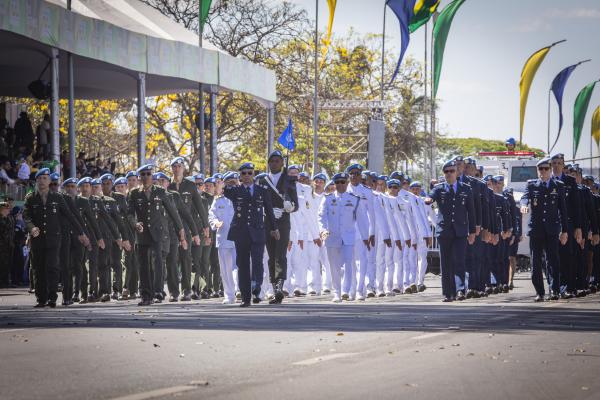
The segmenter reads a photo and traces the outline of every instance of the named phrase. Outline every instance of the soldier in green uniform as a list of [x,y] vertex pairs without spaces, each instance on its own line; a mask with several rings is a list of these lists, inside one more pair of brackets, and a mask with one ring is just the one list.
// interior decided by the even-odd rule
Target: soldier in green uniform
[[168,197],[164,189],[152,184],[152,175],[153,165],[148,164],[138,168],[138,174],[141,180],[142,186],[134,189],[128,195],[128,217],[135,226],[137,232],[136,237],[137,241],[136,248],[140,264],[140,288],[142,300],[138,305],[147,306],[153,304],[154,290],[154,273],[159,272],[162,267],[161,258],[161,247],[164,227],[162,221],[165,210],[175,222],[180,244],[185,243],[185,234],[179,216],[175,207]]
[[[128,226],[132,235],[130,239],[130,243],[133,251],[125,253],[125,262],[126,274],[123,287],[122,300],[132,299],[136,299],[139,285],[139,261],[134,251],[135,245],[135,227],[128,223]],[[125,195],[126,199],[130,191],[138,186],[138,177],[136,171],[129,171],[125,176],[125,186],[115,185],[115,189],[119,192]],[[125,209],[125,214],[127,214],[127,209]]]
[[[122,240],[121,247],[113,241],[111,255],[111,266],[113,273],[112,293],[111,298],[117,301],[121,296],[123,285],[123,250],[128,253],[132,250],[130,241],[131,233],[126,215],[127,211],[127,205],[126,198],[123,194],[113,191],[113,183],[115,180],[112,174],[105,174],[100,177],[103,197],[107,205],[107,210],[113,218],[119,230]],[[109,271],[109,280],[110,278],[110,269]]]
[[[193,247],[193,260],[195,275],[193,286],[194,294],[192,295],[192,299],[206,299],[209,297],[206,288],[208,281],[208,271],[210,259],[210,247],[211,243],[210,228],[207,226],[206,234],[202,241],[201,245]],[[204,174],[200,173],[193,177],[196,185],[196,189],[200,196],[202,204],[201,208],[196,209],[200,217],[203,221],[205,216],[207,222],[208,220],[209,201],[204,191],[203,192],[205,178]],[[204,282],[204,287],[200,281],[201,277]]]
[[[72,246],[79,243],[76,237],[72,239],[75,234],[73,228],[67,219],[61,219],[61,241],[59,255],[59,262],[62,286],[62,305],[67,306],[73,304],[72,298],[73,294],[73,280],[71,272],[71,259],[70,254]],[[77,220],[82,227],[85,235],[90,238],[84,226],[84,222],[72,198],[59,190],[60,173],[51,173],[51,182],[49,187],[50,191],[60,194],[63,198],[69,210]]]
[[26,196],[24,208],[24,217],[28,232],[32,235],[31,246],[31,260],[35,273],[35,292],[37,301],[36,308],[47,306],[56,307],[57,293],[59,275],[58,254],[60,245],[61,229],[60,218],[68,219],[81,242],[87,246],[89,242],[84,234],[83,229],[69,210],[61,195],[49,191],[50,173],[49,168],[42,168],[36,174],[36,190]]
[[195,223],[190,212],[183,202],[180,195],[177,191],[168,189],[170,182],[170,178],[165,174],[160,172],[155,174],[159,185],[164,188],[172,199],[180,217],[185,231],[186,238],[185,247],[180,245],[177,239],[178,237],[173,219],[168,218],[169,236],[169,247],[164,262],[167,268],[167,282],[169,293],[169,301],[174,302],[178,301],[179,293],[179,274],[177,262],[179,257],[179,251],[187,251],[191,244],[189,239],[193,237],[195,241],[199,242],[199,238]]
[[103,194],[100,179],[96,179],[92,181],[92,194],[99,199],[107,213],[108,218],[102,222],[106,223],[111,235],[111,239],[103,251],[99,251],[105,255],[98,258],[103,262],[98,264],[99,297],[101,302],[107,302],[111,300],[111,267],[113,262],[113,258],[115,243],[118,249],[123,247],[122,237],[123,227],[119,220],[116,202],[114,199]]
[[199,248],[201,254],[202,247],[200,239],[208,236],[208,215],[203,213],[203,201],[193,182],[184,178],[185,167],[184,166],[185,160],[181,157],[176,157],[170,163],[173,174],[173,179],[168,189],[176,191],[181,195],[183,204],[191,214],[195,224],[199,237],[193,237],[193,246],[189,246],[187,250],[180,249],[178,257],[181,268],[181,288],[182,292],[181,301],[190,301],[192,293],[191,277],[192,269],[192,252],[197,253]]
[[[73,279],[73,287],[71,303],[80,301],[80,293],[84,294],[83,300],[87,298],[87,278],[83,279],[84,273],[87,277],[87,272],[85,264],[87,254],[92,251],[93,246],[96,247],[100,244],[104,246],[95,217],[92,211],[88,200],[81,196],[78,196],[77,187],[78,182],[76,178],[69,178],[64,181],[62,186],[65,194],[65,199],[69,198],[73,201],[83,222],[82,226],[90,242],[87,247],[82,244],[72,235],[70,243],[69,258],[69,279]],[[82,282],[86,282],[86,287],[82,289]],[[65,300],[65,294],[63,291],[63,297]]]

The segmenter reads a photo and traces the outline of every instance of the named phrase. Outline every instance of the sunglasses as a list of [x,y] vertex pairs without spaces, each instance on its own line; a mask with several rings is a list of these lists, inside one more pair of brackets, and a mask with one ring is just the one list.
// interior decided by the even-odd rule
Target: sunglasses
[[551,170],[550,169],[550,167],[538,167],[538,170],[543,171]]
[[453,169],[451,170],[445,170],[443,171],[445,175],[446,174],[454,173],[457,171]]
[[252,175],[255,173],[252,171],[243,171],[239,174],[244,175]]
[[56,182],[52,182],[48,185],[53,186],[58,186],[58,183]]
[[349,175],[354,176],[362,175],[361,174],[361,172],[357,171],[353,171],[355,172],[349,172]]
[[196,186],[202,186],[205,184],[202,182],[198,182],[200,183],[196,183]]
[[346,184],[347,181],[345,180],[337,180],[339,181],[335,181],[336,186],[338,184]]
[[395,185],[393,185],[388,188],[390,189],[399,189],[399,186]]
[[141,177],[146,176],[150,176],[153,174],[150,172],[140,172],[140,174],[139,174]]

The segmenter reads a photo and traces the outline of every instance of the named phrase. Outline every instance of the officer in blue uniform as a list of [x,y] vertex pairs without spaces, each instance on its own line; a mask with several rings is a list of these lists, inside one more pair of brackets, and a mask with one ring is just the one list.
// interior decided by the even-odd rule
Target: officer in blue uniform
[[568,228],[567,207],[565,199],[565,184],[560,180],[551,178],[551,161],[548,157],[537,162],[538,179],[528,181],[526,190],[520,201],[522,213],[532,212],[529,224],[529,230],[532,270],[532,282],[536,291],[535,302],[544,301],[545,289],[542,274],[544,254],[546,261],[546,272],[551,292],[549,299],[558,300],[560,291],[560,266],[558,250],[560,244],[564,247],[568,240]]
[[241,184],[237,186],[228,186],[224,188],[224,196],[232,202],[236,212],[231,223],[227,239],[235,242],[236,256],[236,262],[238,269],[238,282],[242,299],[241,307],[249,307],[251,298],[254,304],[259,303],[264,270],[263,265],[263,257],[266,240],[266,232],[268,231],[274,240],[279,240],[280,236],[273,210],[270,194],[267,189],[254,183],[254,165],[248,161],[239,167]]
[[457,178],[460,182],[469,184],[473,193],[473,198],[476,220],[476,237],[473,245],[467,246],[466,266],[467,276],[467,289],[466,297],[469,298],[473,297],[478,298],[483,290],[481,286],[481,270],[483,262],[484,252],[484,242],[482,241],[485,232],[486,240],[489,227],[489,203],[486,194],[487,187],[485,183],[478,179],[474,176],[477,171],[475,158],[467,157],[464,160],[464,172]]
[[499,243],[496,250],[495,263],[495,267],[493,275],[495,279],[495,285],[493,285],[493,293],[508,293],[509,289],[508,285],[509,273],[509,250],[513,227],[513,221],[512,212],[508,198],[504,194],[504,176],[498,175],[494,177],[496,182],[494,188],[496,199],[496,213],[500,215],[502,226]]
[[575,179],[564,172],[564,154],[559,153],[552,155],[551,161],[552,173],[553,179],[559,180],[564,183],[566,200],[567,233],[568,238],[567,242],[559,247],[560,266],[561,276],[560,274],[561,297],[566,298],[572,298],[576,289],[576,274],[577,266],[574,259],[575,247],[583,241],[581,213],[582,207],[580,195]]
[[464,287],[465,259],[466,245],[474,243],[476,228],[476,221],[471,188],[467,185],[457,181],[457,173],[456,162],[452,160],[445,163],[443,167],[445,182],[435,185],[429,196],[428,203],[435,201],[439,208],[436,234],[440,247],[440,256],[442,275],[443,302],[449,302],[456,299],[465,300]]
[[508,200],[511,212],[512,224],[513,228],[508,250],[509,262],[508,289],[513,290],[514,286],[513,279],[516,268],[516,257],[518,252],[519,242],[521,241],[522,233],[522,219],[520,209],[515,200],[513,190],[512,188],[506,188],[503,192],[504,197]]
[[484,250],[483,263],[481,269],[481,279],[480,286],[481,290],[480,295],[486,297],[493,293],[491,282],[491,274],[496,258],[497,247],[500,240],[500,234],[502,227],[502,214],[497,212],[496,195],[493,189],[496,182],[495,178],[491,175],[487,175],[483,178],[486,183],[486,190],[485,195],[488,201],[489,223],[489,232],[488,239],[484,245]]

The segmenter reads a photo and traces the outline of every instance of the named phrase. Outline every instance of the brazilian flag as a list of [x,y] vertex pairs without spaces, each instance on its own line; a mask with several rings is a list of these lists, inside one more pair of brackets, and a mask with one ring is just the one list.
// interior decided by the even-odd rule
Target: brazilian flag
[[417,0],[414,7],[414,15],[410,22],[409,29],[410,33],[414,32],[420,27],[428,22],[431,16],[436,10],[441,0]]

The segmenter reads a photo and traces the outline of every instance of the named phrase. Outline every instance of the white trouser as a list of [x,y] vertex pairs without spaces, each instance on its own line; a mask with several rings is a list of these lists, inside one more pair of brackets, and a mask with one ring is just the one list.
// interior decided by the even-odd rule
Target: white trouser
[[427,259],[428,249],[425,239],[424,239],[418,243],[417,248],[418,262],[417,279],[418,285],[423,285],[425,277],[427,270],[428,263]]
[[408,250],[406,245],[403,241],[402,246],[402,251],[395,246],[393,255],[394,265],[394,273],[392,279],[392,287],[395,289],[403,290],[404,263],[405,265],[404,258],[404,254]]
[[319,260],[321,264],[322,272],[322,283],[323,289],[331,289],[331,276],[330,265],[327,251],[327,247],[323,244],[319,249]]
[[[328,247],[327,250],[331,273],[331,285],[333,297],[340,296],[340,293],[347,293],[350,289],[351,276],[354,269],[353,252],[354,247],[350,245],[343,245],[340,247]],[[342,290],[342,267],[344,270],[344,290]]]
[[261,288],[260,299],[264,298],[269,295],[273,294],[273,290],[270,278],[270,275],[268,265],[268,254],[265,247],[263,255],[263,284]]
[[[228,248],[218,247],[218,255],[220,272],[223,288],[224,298],[228,301],[235,301],[236,278],[234,282],[234,273],[237,278],[237,270],[235,262],[236,258],[236,253],[235,248]],[[235,267],[235,273],[233,272]]]
[[307,281],[308,261],[309,263],[307,248],[307,242],[306,239],[303,243],[303,247],[302,249],[298,243],[294,243],[290,252],[289,255],[291,259],[292,269],[293,272],[292,275],[294,279],[293,286],[294,290],[299,290],[304,293],[308,292],[307,291]]
[[412,245],[403,252],[403,261],[404,265],[403,272],[403,287],[406,288],[413,284],[415,284],[416,280],[417,267],[416,263],[417,259],[417,254],[415,249]]
[[377,263],[376,278],[376,290],[377,294],[391,291],[393,287],[393,280],[395,267],[394,262],[394,251],[399,251],[394,242],[392,242],[392,247],[388,248],[384,243],[383,246],[379,246],[383,251],[382,263]]
[[[354,268],[357,272],[353,276],[352,282],[348,293],[351,297],[355,296],[357,292],[361,295],[365,296],[365,289],[364,287],[365,279],[368,268],[369,251],[365,243],[361,239],[356,239],[354,247],[354,252],[355,266]],[[347,276],[345,272],[343,276]]]
[[[375,235],[375,247],[370,249],[368,252],[368,261],[366,275],[366,287],[367,291],[371,290],[375,291],[375,285],[377,265],[377,248],[379,245],[379,238],[381,238],[381,235]],[[385,245],[382,241],[382,245],[385,246]]]
[[288,293],[292,294],[294,290],[298,288],[298,285],[302,285],[302,283],[306,281],[306,272],[305,268],[300,261],[302,257],[302,251],[299,245],[296,241],[292,243],[290,250],[287,253],[287,274],[288,278],[284,283],[284,288]]
[[319,294],[321,290],[321,272],[319,258],[319,247],[312,241],[304,241],[304,260],[299,261],[304,261],[307,267],[307,287],[303,287],[301,290],[305,292],[309,292],[313,291]]

